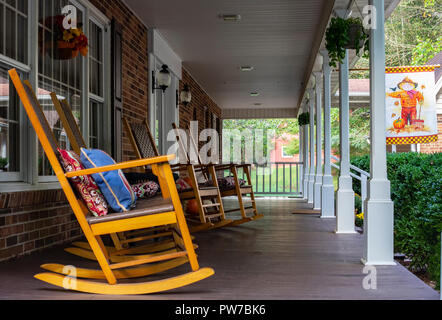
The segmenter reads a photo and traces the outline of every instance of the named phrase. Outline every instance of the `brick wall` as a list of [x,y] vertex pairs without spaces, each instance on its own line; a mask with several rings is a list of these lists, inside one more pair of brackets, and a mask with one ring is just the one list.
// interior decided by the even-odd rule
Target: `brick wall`
[[30,253],[55,245],[71,241],[80,236],[80,230],[77,222],[61,190],[47,190],[43,191],[34,191],[15,193],[0,193],[0,261]]
[[[124,3],[118,0],[91,0],[89,1],[110,19],[115,19],[122,27],[122,34],[123,44],[122,48],[123,64],[123,68],[122,72],[123,76],[123,116],[129,119],[129,121],[147,118],[148,114],[148,98],[149,94],[148,85],[149,81],[148,62],[148,30],[132,12],[128,8]],[[123,130],[123,161],[134,157],[133,151],[129,141]]]
[[421,144],[421,145],[420,149],[422,153],[435,153],[442,152],[442,114],[438,114],[437,116],[438,120],[438,141],[433,143],[427,144]]
[[[199,133],[206,128],[206,123],[205,106],[209,112],[215,115],[219,118],[221,118],[221,109],[216,103],[204,90],[195,80],[187,70],[183,68],[182,75],[182,79],[180,82],[180,91],[183,90],[185,84],[189,85],[192,96],[192,99],[190,104],[185,107],[182,105],[180,106],[179,117],[179,125],[182,129],[189,125],[190,121],[194,120],[194,112],[196,112],[196,119],[198,122]],[[199,142],[200,149],[205,142]]]
[[[81,235],[78,224],[61,190],[37,191],[6,193],[0,193],[0,261],[30,253],[59,244],[70,242]],[[146,118],[148,113],[148,30],[120,0],[91,0],[89,1],[110,19],[114,18],[122,25],[123,39],[123,115],[130,119]],[[128,140],[124,136],[123,141],[123,160],[131,158],[132,150]]]

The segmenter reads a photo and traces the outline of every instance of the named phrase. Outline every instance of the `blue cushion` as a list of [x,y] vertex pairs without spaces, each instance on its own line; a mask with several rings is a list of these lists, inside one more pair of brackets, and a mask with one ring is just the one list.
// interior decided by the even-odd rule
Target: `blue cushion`
[[[129,210],[135,206],[137,197],[136,196],[121,170],[113,170],[113,171],[91,174],[106,199],[110,207],[116,212],[124,212]],[[81,162],[85,168],[93,168],[115,164],[116,162],[104,151],[96,149],[89,149],[81,148]]]

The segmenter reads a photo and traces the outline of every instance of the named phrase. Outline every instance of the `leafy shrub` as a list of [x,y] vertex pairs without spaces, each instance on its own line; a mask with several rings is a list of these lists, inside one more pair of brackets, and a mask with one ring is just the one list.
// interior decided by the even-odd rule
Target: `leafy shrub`
[[8,159],[6,158],[0,157],[0,169],[2,169],[2,170],[6,167],[8,163]]
[[[428,271],[430,278],[438,282],[440,287],[440,233],[442,229],[442,153],[430,154],[408,153],[394,153],[387,155],[387,172],[391,185],[391,197],[394,202],[394,239],[395,251],[404,253],[412,259],[410,267],[414,271],[424,270]],[[369,156],[351,158],[351,164],[369,172],[370,162]],[[360,183],[353,183],[354,192],[360,193]]]

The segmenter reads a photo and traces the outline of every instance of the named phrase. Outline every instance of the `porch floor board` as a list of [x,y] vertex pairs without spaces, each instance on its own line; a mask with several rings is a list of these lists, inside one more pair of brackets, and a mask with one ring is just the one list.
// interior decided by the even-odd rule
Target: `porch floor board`
[[[33,275],[44,271],[38,266],[44,263],[62,263],[84,267],[96,268],[96,263],[78,258],[63,251],[62,247],[50,249],[11,261],[0,263],[0,299],[175,299],[201,300],[206,299],[338,299],[439,299],[439,293],[432,289],[401,265],[377,267],[377,290],[363,290],[362,282],[365,275],[360,260],[363,247],[363,236],[359,234],[339,235],[334,233],[335,219],[320,219],[318,214],[292,214],[293,210],[310,208],[302,201],[291,199],[278,199],[270,200],[257,198],[258,211],[264,214],[264,218],[235,227],[212,230],[195,234],[200,265],[215,268],[215,275],[195,284],[168,292],[150,295],[117,297],[78,293],[56,288],[33,278]],[[188,264],[175,269],[139,281],[154,280],[190,271]],[[235,204],[228,199],[225,208]]]

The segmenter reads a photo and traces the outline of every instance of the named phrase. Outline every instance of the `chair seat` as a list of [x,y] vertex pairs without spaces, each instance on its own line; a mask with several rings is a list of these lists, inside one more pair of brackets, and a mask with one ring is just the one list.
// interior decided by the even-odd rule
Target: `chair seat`
[[89,224],[93,224],[114,221],[124,219],[139,217],[149,215],[157,214],[167,212],[174,211],[173,205],[170,199],[163,199],[162,196],[154,196],[156,197],[145,199],[138,199],[136,203],[136,208],[131,210],[127,212],[115,213],[111,213],[107,215],[99,217],[88,217],[87,220]]

